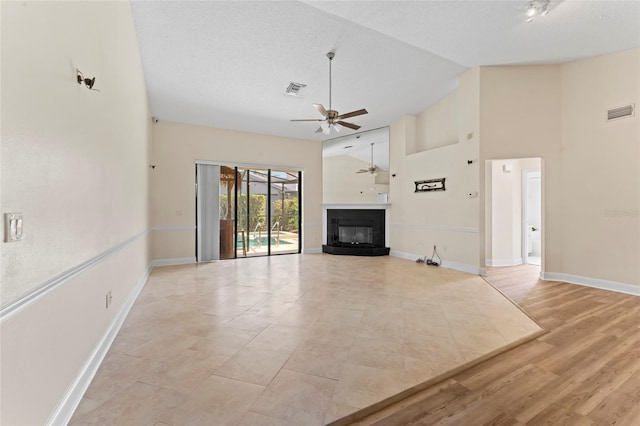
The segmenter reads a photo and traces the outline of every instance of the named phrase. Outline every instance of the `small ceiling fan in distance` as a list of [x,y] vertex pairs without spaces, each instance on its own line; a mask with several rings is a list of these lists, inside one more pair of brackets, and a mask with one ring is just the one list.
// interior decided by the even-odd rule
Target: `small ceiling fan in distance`
[[378,167],[373,164],[373,149],[374,143],[371,143],[371,161],[370,166],[366,169],[361,169],[355,172],[358,173],[369,173],[375,176],[377,176],[377,168]]
[[327,135],[329,134],[332,128],[338,132],[342,126],[355,130],[359,130],[361,126],[351,123],[343,121],[344,119],[363,115],[368,113],[367,109],[362,109],[342,114],[337,111],[332,109],[332,98],[331,65],[332,61],[335,56],[335,52],[328,52],[326,56],[329,58],[329,107],[328,111],[322,104],[312,104],[324,118],[322,119],[293,119],[290,121],[311,121],[322,122],[321,126],[316,130],[316,134],[321,132]]

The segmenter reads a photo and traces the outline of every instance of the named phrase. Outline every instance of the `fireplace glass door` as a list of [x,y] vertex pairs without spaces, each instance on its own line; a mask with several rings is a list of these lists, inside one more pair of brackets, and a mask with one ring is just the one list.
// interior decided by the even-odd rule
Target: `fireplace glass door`
[[373,241],[373,230],[371,226],[338,226],[338,233],[339,243],[343,244],[352,245],[356,245],[365,244],[372,245]]

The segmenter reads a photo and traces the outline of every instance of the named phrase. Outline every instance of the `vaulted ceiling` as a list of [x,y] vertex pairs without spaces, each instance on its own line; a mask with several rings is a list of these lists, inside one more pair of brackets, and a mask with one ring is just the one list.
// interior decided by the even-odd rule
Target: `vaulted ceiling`
[[[334,50],[332,107],[342,113],[366,107],[370,114],[347,120],[363,126],[361,131],[386,126],[401,116],[420,112],[456,88],[458,77],[468,68],[487,65],[556,63],[623,50],[640,46],[640,1],[551,1],[548,15],[526,22],[527,1],[505,1],[132,1],[132,7],[152,113],[158,119],[320,141],[329,137],[314,133],[319,123],[289,122],[292,118],[321,118],[312,103],[329,104],[329,67],[326,53]],[[306,84],[301,96],[295,97],[284,93],[290,82]],[[341,134],[354,133],[347,128]]]

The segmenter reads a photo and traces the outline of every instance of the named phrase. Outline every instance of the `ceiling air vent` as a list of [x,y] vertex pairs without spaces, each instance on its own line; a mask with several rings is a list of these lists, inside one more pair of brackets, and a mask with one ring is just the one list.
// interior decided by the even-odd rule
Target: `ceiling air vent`
[[285,94],[298,97],[302,95],[302,89],[306,87],[306,86],[307,85],[299,83],[291,82],[290,83],[286,89]]
[[635,108],[635,104],[632,104],[625,106],[608,110],[607,111],[607,121],[609,121],[621,118],[630,117],[634,116]]

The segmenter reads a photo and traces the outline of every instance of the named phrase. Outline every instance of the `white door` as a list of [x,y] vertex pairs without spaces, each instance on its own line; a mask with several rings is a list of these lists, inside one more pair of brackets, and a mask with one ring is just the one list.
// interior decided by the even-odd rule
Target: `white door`
[[524,262],[528,264],[541,265],[542,251],[542,221],[541,202],[542,196],[541,175],[541,171],[524,171],[523,174],[523,230],[523,254]]

